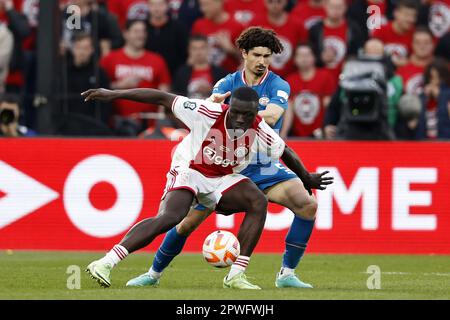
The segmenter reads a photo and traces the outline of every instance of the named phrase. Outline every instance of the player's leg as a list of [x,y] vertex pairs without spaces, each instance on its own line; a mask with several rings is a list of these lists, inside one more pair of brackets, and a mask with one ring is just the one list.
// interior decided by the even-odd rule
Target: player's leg
[[152,265],[148,272],[132,279],[125,285],[138,287],[147,286],[154,286],[158,284],[164,270],[170,263],[182,250],[188,236],[210,215],[212,211],[202,205],[197,205],[191,209],[185,218],[175,227],[168,231],[163,241],[157,251],[153,260]]
[[245,179],[231,188],[222,196],[216,209],[222,212],[227,212],[231,213],[245,211],[245,216],[239,230],[238,237],[241,247],[240,255],[231,267],[229,273],[224,280],[224,287],[228,288],[247,289],[260,289],[259,287],[248,282],[244,273],[249,262],[250,258],[263,230],[267,211],[267,199],[254,183],[247,179]]
[[156,217],[143,220],[132,227],[120,243],[114,246],[102,259],[93,262],[87,267],[87,272],[103,286],[109,287],[111,283],[110,280],[110,273],[113,267],[126,257],[129,254],[146,246],[152,242],[156,236],[166,232],[180,222],[187,214],[191,206],[194,196],[192,191],[184,189],[179,189],[168,192],[161,204],[161,211]]
[[285,252],[283,256],[282,268],[278,274],[276,283],[277,287],[288,287],[311,288],[310,284],[303,283],[295,274],[295,270],[304,254],[310,238],[314,225],[317,208],[317,203],[314,196],[309,195],[300,179],[296,178],[280,182],[265,190],[270,201],[281,205],[289,209],[294,212],[295,216],[288,233],[286,237],[285,248]]

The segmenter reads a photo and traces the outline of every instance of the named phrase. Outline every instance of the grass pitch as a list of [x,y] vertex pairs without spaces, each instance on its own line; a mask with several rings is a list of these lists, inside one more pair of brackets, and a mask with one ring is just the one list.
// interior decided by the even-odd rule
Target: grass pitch
[[[443,299],[450,299],[450,256],[408,256],[364,255],[306,255],[298,269],[302,279],[313,284],[315,288],[311,290],[285,289],[277,289],[274,285],[275,274],[280,267],[281,255],[258,254],[253,256],[247,274],[249,279],[264,289],[260,291],[247,291],[227,290],[222,288],[222,280],[229,269],[215,269],[204,262],[201,254],[184,254],[176,258],[166,271],[158,288],[126,288],[125,284],[129,279],[146,271],[152,260],[153,254],[140,253],[131,255],[112,272],[112,286],[106,290],[101,288],[83,271],[88,263],[101,257],[104,253],[52,252],[22,252],[0,251],[0,299],[177,299],[212,299],[229,300],[256,299]],[[367,280],[370,275],[366,272],[369,265],[377,265],[381,271],[381,290],[371,290],[367,289]],[[67,284],[77,284],[75,279],[77,267],[69,268],[71,266],[80,266],[80,289],[68,289]]]

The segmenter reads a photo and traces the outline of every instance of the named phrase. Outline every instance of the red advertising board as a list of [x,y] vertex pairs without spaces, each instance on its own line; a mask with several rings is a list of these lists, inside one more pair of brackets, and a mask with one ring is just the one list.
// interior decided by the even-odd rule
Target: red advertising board
[[[156,214],[170,164],[172,151],[176,143],[164,141],[133,140],[61,139],[1,139],[0,147],[0,249],[79,250],[105,250],[118,243],[129,228],[138,221]],[[292,141],[288,144],[300,155],[310,171],[330,170],[335,177],[335,183],[325,191],[316,192],[319,207],[314,231],[308,248],[308,252],[327,253],[377,253],[450,254],[450,211],[449,207],[450,171],[450,143],[354,142],[336,142]],[[265,229],[256,252],[283,252],[284,238],[294,215],[289,210],[270,204]],[[242,213],[231,217],[211,215],[188,240],[185,251],[200,251],[203,240],[211,232],[217,229],[231,230],[236,233],[242,219]],[[148,249],[154,251],[162,239],[161,235]]]

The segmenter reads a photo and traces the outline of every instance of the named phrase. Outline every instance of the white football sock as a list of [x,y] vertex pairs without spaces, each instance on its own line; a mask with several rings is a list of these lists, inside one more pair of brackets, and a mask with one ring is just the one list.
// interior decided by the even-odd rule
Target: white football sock
[[295,269],[291,269],[286,267],[281,267],[279,274],[280,277],[284,277],[286,276],[295,274]]
[[103,257],[103,258],[99,260],[106,263],[108,263],[113,267],[118,264],[121,260],[125,259],[129,253],[127,249],[121,245],[117,244]]
[[230,271],[228,275],[227,274],[227,279],[230,279],[240,273],[245,272],[246,268],[248,265],[250,258],[250,257],[240,255],[233,264],[230,269]]
[[154,271],[152,267],[151,267],[148,272],[148,274],[152,277],[156,279],[159,279],[161,276],[162,272],[158,272]]

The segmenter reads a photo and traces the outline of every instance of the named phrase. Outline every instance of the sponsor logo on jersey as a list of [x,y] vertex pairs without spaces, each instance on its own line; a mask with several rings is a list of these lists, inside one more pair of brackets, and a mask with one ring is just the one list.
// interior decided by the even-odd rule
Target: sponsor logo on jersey
[[203,149],[203,154],[205,155],[207,159],[208,159],[213,163],[206,163],[209,164],[213,164],[218,165],[224,167],[232,166],[236,166],[239,162],[236,160],[230,160],[219,155],[217,153],[215,150],[207,146]]
[[186,109],[194,110],[198,107],[197,106],[195,102],[187,101],[185,103],[184,101],[183,107]]

